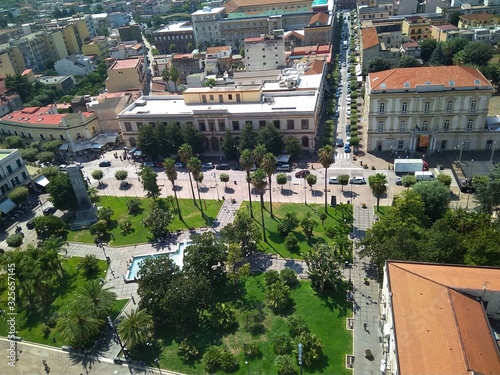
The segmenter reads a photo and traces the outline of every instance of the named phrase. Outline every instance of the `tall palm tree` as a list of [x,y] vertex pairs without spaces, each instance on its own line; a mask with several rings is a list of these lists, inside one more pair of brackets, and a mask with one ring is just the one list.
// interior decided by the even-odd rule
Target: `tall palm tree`
[[70,343],[79,346],[84,346],[89,343],[98,333],[104,321],[89,313],[86,309],[82,308],[76,303],[72,303],[68,312],[61,314],[57,326],[58,331],[61,333],[62,337]]
[[171,158],[166,158],[164,161],[164,170],[166,174],[169,181],[171,182],[177,206],[178,211],[179,219],[182,219],[182,217],[175,186],[175,182],[177,178],[177,171],[175,167],[175,160]]
[[103,320],[111,311],[116,300],[116,295],[110,288],[106,288],[99,280],[90,280],[83,284],[76,293],[78,304],[83,307],[90,315]]
[[[181,145],[178,151],[178,153],[180,157],[183,164],[187,166],[188,161],[193,157],[192,148],[189,144],[185,143],[185,144]],[[191,174],[191,173],[188,168],[188,173],[190,184],[194,204],[197,205]]]
[[387,178],[384,174],[380,173],[371,176],[369,176],[368,180],[370,188],[371,188],[374,195],[377,199],[377,211],[379,208],[379,202],[381,197],[387,190]]
[[276,169],[276,159],[272,153],[267,153],[262,157],[261,167],[266,173],[268,177],[269,190],[270,200],[270,212],[271,218],[274,218],[273,214],[272,197],[272,175],[275,173]]
[[255,163],[257,163],[259,167],[262,167],[262,163],[264,155],[268,152],[267,151],[265,145],[259,143],[255,148],[253,151],[253,156]]
[[263,197],[267,186],[266,176],[267,176],[265,171],[261,169],[257,169],[251,176],[251,181],[255,188],[260,194],[261,210],[261,216],[263,231],[263,238],[266,243],[267,241],[265,227],[264,217],[263,213],[264,209],[264,201]]
[[[66,256],[67,252],[68,242],[61,237],[51,236],[43,241],[41,245],[41,250],[50,252],[52,257],[52,261],[57,262],[62,277],[64,274],[64,270],[62,266],[60,258],[56,255],[59,253],[64,252]],[[51,252],[54,252],[55,250],[55,255]]]
[[254,164],[254,159],[252,153],[249,149],[246,149],[241,153],[239,161],[241,166],[246,172],[246,177],[247,181],[249,198],[250,203],[250,215],[252,219],[253,217],[253,212],[251,195],[250,182],[251,182],[250,175],[250,170],[253,168]]
[[127,343],[127,345],[132,346],[139,344],[144,344],[149,338],[153,322],[152,318],[145,310],[131,309],[130,312],[126,312],[124,316],[120,320],[118,327],[118,332],[123,341]]
[[325,185],[324,189],[325,205],[325,213],[327,213],[327,185],[328,179],[327,172],[330,165],[334,163],[334,151],[331,145],[325,145],[325,146],[319,149],[318,152],[318,159],[321,165],[324,167],[325,171]]
[[193,158],[190,158],[187,164],[188,169],[193,176],[196,182],[197,188],[200,207],[203,219],[205,217],[201,200],[200,191],[199,187],[200,175],[202,175],[202,165],[200,159],[196,157],[191,157]]

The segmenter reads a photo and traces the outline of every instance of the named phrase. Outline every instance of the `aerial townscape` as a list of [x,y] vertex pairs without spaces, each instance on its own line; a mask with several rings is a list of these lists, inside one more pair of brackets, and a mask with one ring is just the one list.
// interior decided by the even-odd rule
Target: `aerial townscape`
[[259,375],[500,375],[500,41],[500,0],[72,0],[1,0],[0,5],[0,353],[1,375],[119,375],[136,374],[199,375],[212,374]]

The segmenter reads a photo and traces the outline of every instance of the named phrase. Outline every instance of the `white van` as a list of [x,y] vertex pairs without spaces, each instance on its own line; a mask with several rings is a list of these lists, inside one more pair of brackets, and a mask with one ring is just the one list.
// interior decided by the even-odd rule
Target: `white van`
[[414,172],[416,180],[419,181],[427,181],[434,180],[435,178],[434,174],[432,172],[428,171],[418,171]]
[[288,164],[281,164],[283,165],[279,165],[276,170],[278,171],[276,172],[289,172],[290,170],[290,165]]

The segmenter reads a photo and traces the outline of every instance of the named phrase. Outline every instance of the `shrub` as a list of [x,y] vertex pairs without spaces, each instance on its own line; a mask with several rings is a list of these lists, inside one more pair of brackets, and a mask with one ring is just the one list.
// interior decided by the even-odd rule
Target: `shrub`
[[298,226],[299,222],[298,218],[294,212],[291,212],[286,214],[284,219],[282,219],[278,225],[278,231],[282,236],[286,236],[294,229]]
[[291,338],[288,334],[283,332],[283,333],[278,334],[277,336],[273,338],[272,342],[274,353],[278,355],[282,355],[291,354],[293,347],[293,343]]
[[246,313],[243,318],[244,322],[243,328],[248,332],[254,335],[260,334],[264,331],[264,327],[262,323],[262,322],[264,318],[263,313],[260,312],[256,310],[251,310]]
[[230,352],[226,350],[225,350],[221,353],[219,365],[221,370],[228,373],[235,372],[238,368],[239,367],[238,362],[235,356]]
[[297,273],[292,269],[290,268],[284,268],[280,271],[280,275],[286,285],[287,285],[291,288],[295,287],[298,283]]
[[190,361],[198,357],[199,353],[199,352],[195,345],[191,344],[185,337],[179,345],[178,349],[179,349],[178,353],[180,357],[186,361]]
[[330,238],[334,238],[335,234],[337,233],[337,229],[333,226],[328,226],[330,227],[325,228],[325,232],[326,236]]
[[124,235],[128,234],[132,232],[132,225],[131,221],[127,220],[123,220],[119,222],[119,227]]
[[264,277],[267,288],[268,287],[273,284],[279,281],[280,280],[280,276],[277,270],[269,270],[265,272]]
[[111,217],[114,213],[113,209],[109,207],[101,207],[98,211],[98,216],[99,220],[103,220],[107,222],[111,220]]
[[254,359],[262,357],[262,353],[259,346],[256,342],[251,342],[253,343],[245,343],[243,349],[245,358],[252,359]]
[[294,315],[289,316],[286,321],[287,326],[289,329],[290,334],[292,337],[296,337],[304,332],[309,332],[309,330],[306,324],[304,319],[300,316],[294,314]]
[[222,354],[222,350],[220,347],[216,346],[210,346],[205,353],[203,357],[203,361],[205,366],[205,369],[210,373],[214,372],[218,370],[220,366],[220,361]]
[[105,220],[98,220],[97,222],[90,227],[90,232],[99,236],[100,237],[107,233],[107,221]]
[[277,368],[278,370],[278,375],[295,375],[298,373],[296,367],[295,369],[295,364],[294,360],[291,355],[280,355],[275,358],[274,364]]
[[291,232],[286,236],[284,243],[286,250],[292,253],[297,253],[300,249],[299,244],[298,246],[298,241],[295,235]]
[[141,203],[139,199],[137,198],[130,198],[132,199],[128,200],[126,204],[128,209],[128,213],[132,215],[136,215],[139,214],[142,210]]
[[14,247],[16,248],[21,246],[22,245],[24,236],[20,233],[16,233],[11,235],[7,238],[6,242],[9,247]]

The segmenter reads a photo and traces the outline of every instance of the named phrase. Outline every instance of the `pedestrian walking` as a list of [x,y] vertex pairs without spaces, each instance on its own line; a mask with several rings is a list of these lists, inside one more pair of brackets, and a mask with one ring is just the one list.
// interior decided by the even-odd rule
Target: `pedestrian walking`
[[363,323],[364,329],[366,332],[367,328],[367,323]]

